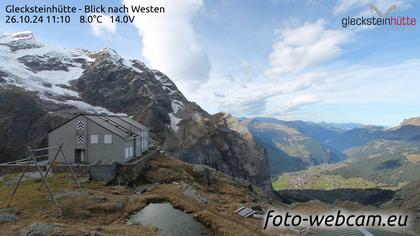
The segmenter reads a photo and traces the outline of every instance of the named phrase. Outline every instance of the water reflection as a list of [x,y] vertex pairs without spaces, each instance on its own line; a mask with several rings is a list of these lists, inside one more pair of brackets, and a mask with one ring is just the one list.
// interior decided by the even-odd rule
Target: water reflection
[[204,225],[194,219],[192,216],[172,207],[171,203],[152,203],[147,206],[137,213],[131,216],[127,223],[130,224],[152,225],[157,227],[160,230],[166,235],[171,236],[180,236],[189,235],[193,236],[197,235],[208,236],[213,235],[212,231]]

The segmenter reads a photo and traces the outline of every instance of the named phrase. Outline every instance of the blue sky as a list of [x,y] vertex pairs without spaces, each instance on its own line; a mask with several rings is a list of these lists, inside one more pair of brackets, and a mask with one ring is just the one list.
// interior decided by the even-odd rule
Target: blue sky
[[[418,27],[341,27],[341,18],[349,16],[372,16],[371,4],[384,11],[394,4],[398,7],[392,16],[408,16],[420,19],[420,2],[411,0],[340,0],[336,1],[306,0],[170,0],[125,0],[121,1],[90,1],[90,4],[125,5],[135,4],[165,6],[167,13],[159,15],[136,15],[136,23],[114,25],[108,22],[101,25],[80,24],[76,22],[66,25],[25,25],[0,23],[1,32],[12,32],[26,30],[33,31],[39,41],[69,48],[82,48],[96,50],[105,47],[113,48],[126,58],[138,58],[151,67],[166,73],[189,99],[196,102],[211,113],[226,111],[238,116],[268,116],[289,120],[299,119],[313,121],[344,122],[357,122],[390,126],[396,125],[403,119],[420,115],[420,50],[419,43],[420,35]],[[84,1],[42,1],[46,3],[84,5]],[[2,8],[1,16],[4,20],[4,6],[15,2],[7,0],[1,2]]]

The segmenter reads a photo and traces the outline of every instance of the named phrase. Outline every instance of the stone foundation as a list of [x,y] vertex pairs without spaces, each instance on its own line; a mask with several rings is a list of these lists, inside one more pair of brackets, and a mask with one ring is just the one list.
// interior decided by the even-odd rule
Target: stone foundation
[[125,185],[130,185],[134,184],[134,182],[140,175],[146,161],[153,158],[157,156],[159,152],[159,149],[157,149],[152,152],[137,160],[131,163],[117,163],[117,166],[114,177],[109,182],[110,184]]

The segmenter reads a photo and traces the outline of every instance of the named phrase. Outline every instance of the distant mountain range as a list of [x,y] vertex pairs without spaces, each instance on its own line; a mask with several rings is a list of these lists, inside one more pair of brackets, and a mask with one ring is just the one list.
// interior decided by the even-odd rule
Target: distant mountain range
[[405,120],[397,127],[386,129],[380,126],[353,124],[345,124],[340,128],[338,124],[319,123],[299,121],[284,121],[271,118],[256,118],[252,119],[242,119],[243,123],[248,126],[259,144],[267,150],[271,175],[276,176],[282,173],[304,169],[309,166],[325,163],[334,163],[346,160],[347,165],[334,171],[333,174],[340,174],[346,177],[364,177],[371,180],[395,184],[399,182],[407,182],[420,177],[420,118],[413,118]]
[[359,123],[343,123],[325,122],[316,122],[318,123],[312,122],[305,122],[308,123],[314,123],[327,128],[334,129],[334,128],[340,130],[349,130],[351,129],[364,127],[366,125]]

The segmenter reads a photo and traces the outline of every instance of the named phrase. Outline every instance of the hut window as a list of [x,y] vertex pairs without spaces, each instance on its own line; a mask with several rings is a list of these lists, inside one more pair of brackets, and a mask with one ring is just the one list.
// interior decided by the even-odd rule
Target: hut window
[[90,138],[90,143],[93,144],[98,144],[98,135],[91,135]]
[[141,140],[142,139],[138,138],[136,140],[136,150],[140,150],[141,148],[141,142],[140,144]]
[[129,149],[127,146],[125,149],[125,157],[126,159],[129,158]]
[[108,134],[105,134],[104,137],[104,143],[107,144],[112,144],[112,135]]

